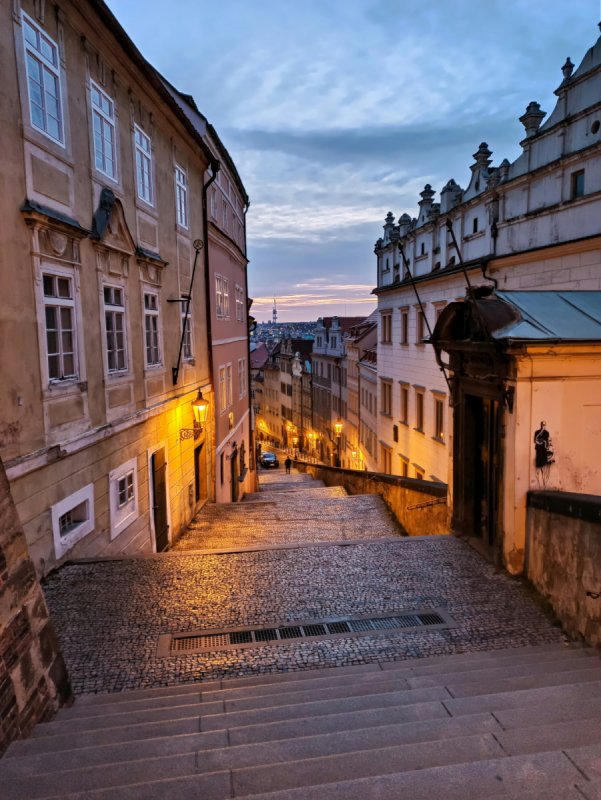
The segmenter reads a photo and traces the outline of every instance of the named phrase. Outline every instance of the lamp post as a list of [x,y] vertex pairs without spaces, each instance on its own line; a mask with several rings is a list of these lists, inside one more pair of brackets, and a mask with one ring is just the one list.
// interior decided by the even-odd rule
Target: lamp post
[[334,425],[334,429],[336,434],[337,439],[336,460],[335,466],[340,468],[341,464],[340,451],[341,441],[341,437],[343,426],[343,424],[340,418],[338,418]]

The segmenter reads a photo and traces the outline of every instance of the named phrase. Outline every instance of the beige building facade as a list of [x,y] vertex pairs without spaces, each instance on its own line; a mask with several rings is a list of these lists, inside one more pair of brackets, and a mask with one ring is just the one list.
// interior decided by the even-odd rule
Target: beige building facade
[[[0,392],[0,448],[33,562],[42,574],[69,558],[165,550],[206,500],[215,496],[215,399],[208,345],[206,278],[206,188],[214,171],[214,155],[152,67],[146,63],[104,3],[2,2],[0,129],[2,166],[0,274],[3,288],[0,349],[5,376]],[[193,403],[200,395],[209,403],[206,422],[195,421]]]

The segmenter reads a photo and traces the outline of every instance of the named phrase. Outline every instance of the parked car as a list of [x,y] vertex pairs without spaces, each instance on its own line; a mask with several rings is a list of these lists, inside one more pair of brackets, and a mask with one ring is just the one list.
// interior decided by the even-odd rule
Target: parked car
[[267,468],[279,468],[279,461],[277,457],[274,453],[267,451],[261,453],[260,462],[262,467]]

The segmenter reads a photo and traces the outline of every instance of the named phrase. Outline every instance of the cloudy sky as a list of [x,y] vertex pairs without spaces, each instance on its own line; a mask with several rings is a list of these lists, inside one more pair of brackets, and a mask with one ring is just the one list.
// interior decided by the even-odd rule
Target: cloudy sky
[[248,215],[249,283],[257,319],[269,319],[275,294],[281,321],[310,320],[326,314],[358,315],[374,309],[375,260],[373,248],[387,212],[416,214],[418,195],[428,181],[438,192],[450,177],[465,187],[473,154],[482,140],[493,150],[493,163],[517,157],[523,129],[518,119],[532,99],[550,114],[566,56],[577,65],[599,34],[600,0],[301,0],[218,0],[108,0],[110,7],[143,54],[180,90],[193,94],[200,109],[215,126],[236,163],[252,202]]

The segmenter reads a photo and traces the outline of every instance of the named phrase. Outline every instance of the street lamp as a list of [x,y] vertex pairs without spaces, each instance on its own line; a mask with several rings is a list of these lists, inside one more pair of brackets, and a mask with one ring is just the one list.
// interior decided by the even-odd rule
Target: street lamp
[[341,440],[341,436],[343,428],[343,424],[340,418],[338,418],[334,425],[334,429],[336,434],[337,439],[336,462],[335,466],[340,468],[341,464],[340,453]]
[[192,407],[194,419],[193,428],[186,428],[180,429],[180,440],[183,440],[192,438],[196,440],[203,431],[203,426],[207,418],[209,403],[202,395],[202,392],[199,388],[197,396],[192,402]]

